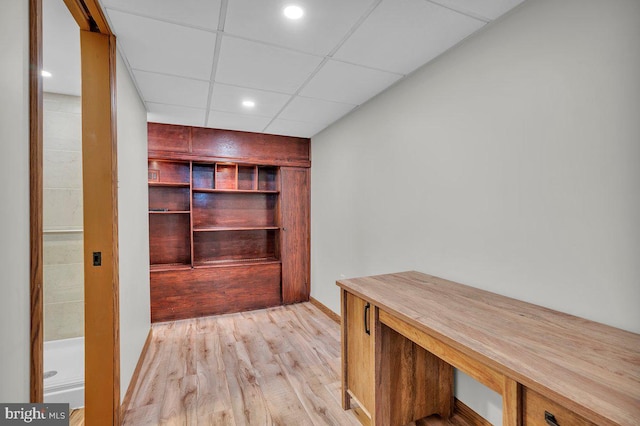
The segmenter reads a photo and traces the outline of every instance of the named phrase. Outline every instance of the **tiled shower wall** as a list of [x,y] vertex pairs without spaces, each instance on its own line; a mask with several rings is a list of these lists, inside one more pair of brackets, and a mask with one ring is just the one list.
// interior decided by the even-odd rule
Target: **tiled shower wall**
[[44,159],[43,163],[44,179],[44,260],[44,337],[46,341],[84,336],[84,308],[83,237],[81,126],[81,106],[80,97],[48,93],[44,93]]

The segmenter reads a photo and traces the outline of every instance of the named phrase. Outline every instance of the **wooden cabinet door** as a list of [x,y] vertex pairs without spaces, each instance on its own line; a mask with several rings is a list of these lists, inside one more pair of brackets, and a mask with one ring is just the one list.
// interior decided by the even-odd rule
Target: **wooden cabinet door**
[[310,199],[309,168],[303,168],[281,167],[281,227],[282,293],[283,304],[287,304],[309,300],[310,286],[309,280],[310,272]]
[[372,347],[373,342],[369,333],[373,324],[372,317],[373,307],[362,299],[347,292],[345,295],[347,299],[346,304],[346,314],[347,378],[347,388],[350,394],[367,414],[372,415],[374,396],[373,366]]

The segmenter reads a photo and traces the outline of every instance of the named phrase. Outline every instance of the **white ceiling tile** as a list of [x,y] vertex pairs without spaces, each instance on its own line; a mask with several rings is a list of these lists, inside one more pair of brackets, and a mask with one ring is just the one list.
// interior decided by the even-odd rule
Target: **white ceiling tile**
[[440,4],[471,15],[481,17],[489,20],[493,20],[523,2],[525,0],[431,0],[432,2]]
[[145,101],[206,109],[209,89],[209,83],[204,81],[190,79],[136,70],[133,71],[138,86]]
[[156,122],[170,124],[178,124],[196,126],[204,126],[205,114],[206,110],[172,105],[159,104],[147,102],[147,118],[149,122]]
[[334,58],[398,73],[407,74],[445,51],[467,36],[483,26],[484,22],[423,0],[384,0],[358,29],[335,54]]
[[371,69],[342,62],[329,60],[299,94],[303,96],[350,104],[359,105],[386,88],[402,77],[401,75]]
[[157,72],[205,80],[210,80],[216,35],[210,32],[167,23],[151,19],[112,10],[107,11],[114,28],[115,32],[129,62],[130,66],[134,69]]
[[178,1],[172,0],[101,0],[101,3],[107,8],[111,8],[172,22],[215,30],[217,29],[221,0],[182,0]]
[[[310,137],[412,71],[445,51],[484,25],[522,2],[522,0],[295,0],[306,12],[300,21],[289,21],[281,14],[287,0],[100,0],[148,109],[149,120],[177,124],[215,127],[258,132],[265,131],[271,133]],[[219,17],[223,3],[226,10],[224,34],[221,40],[210,111],[206,111]],[[375,4],[375,9],[314,76],[316,69]],[[240,103],[245,97],[257,103],[253,110],[245,111]],[[47,54],[45,42],[45,66]]]
[[292,94],[296,91],[321,62],[322,58],[236,38],[225,36],[222,41],[222,45],[216,75],[216,82]]
[[275,119],[265,131],[265,133],[278,135],[302,137],[309,138],[318,133],[326,127],[326,124],[311,123],[281,119]]
[[294,2],[304,10],[304,16],[298,20],[290,20],[283,15],[283,8],[290,3],[279,0],[236,0],[229,2],[225,27],[225,32],[257,40],[324,56],[330,52],[350,30],[371,4],[373,0],[325,0],[321,1],[307,0],[299,0]]
[[353,109],[355,105],[296,96],[280,114],[277,118],[313,123],[320,123],[329,124],[346,114]]
[[[213,93],[210,109],[215,110],[243,114],[273,117],[278,113],[291,97],[290,95],[248,88],[215,83]],[[248,109],[241,105],[243,100],[251,100],[255,102],[255,107]]]
[[253,132],[262,132],[271,120],[271,118],[252,115],[240,114],[218,111],[210,111],[209,114],[208,127],[214,128],[234,130],[239,130]]

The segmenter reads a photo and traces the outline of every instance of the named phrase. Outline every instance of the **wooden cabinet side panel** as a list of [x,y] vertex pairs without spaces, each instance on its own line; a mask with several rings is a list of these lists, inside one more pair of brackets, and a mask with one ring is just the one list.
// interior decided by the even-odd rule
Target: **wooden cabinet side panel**
[[[346,307],[347,361],[347,387],[349,391],[358,401],[368,413],[372,413],[374,398],[374,368],[371,348],[372,344],[371,336],[365,332],[365,301],[349,293],[346,293]],[[367,319],[370,329],[373,324],[371,322],[371,307]]]
[[281,205],[282,241],[281,250],[283,279],[282,284],[283,304],[308,301],[310,292],[310,203],[309,168],[295,168],[281,167]]
[[207,268],[188,270],[151,272],[151,312],[152,322],[166,321],[264,308],[280,305],[280,265],[276,263],[263,265],[249,265],[242,267],[229,267]]

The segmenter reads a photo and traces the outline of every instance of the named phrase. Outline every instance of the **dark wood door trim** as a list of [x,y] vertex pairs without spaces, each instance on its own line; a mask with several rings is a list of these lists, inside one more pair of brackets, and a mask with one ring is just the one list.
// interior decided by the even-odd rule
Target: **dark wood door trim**
[[75,0],[64,0],[65,4],[76,21],[78,25],[81,30],[90,30],[90,19],[87,11],[82,2]]
[[96,32],[108,35],[112,35],[113,34],[107,22],[100,6],[96,0],[63,0],[72,15],[78,24],[80,30]]

